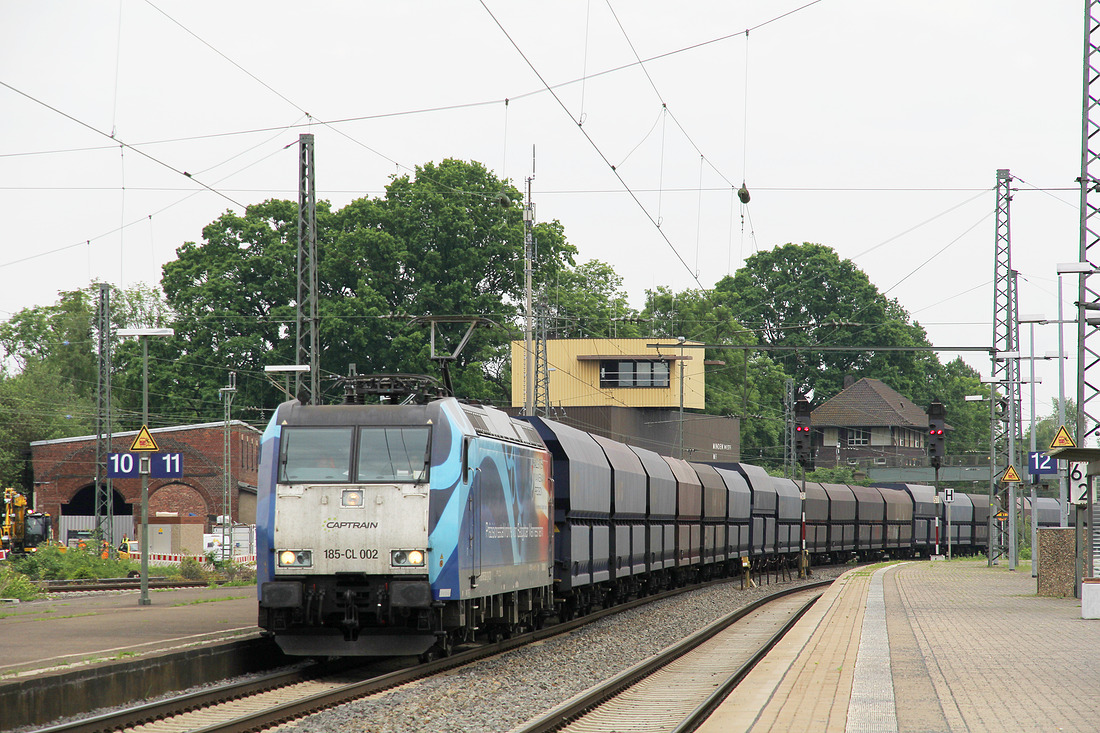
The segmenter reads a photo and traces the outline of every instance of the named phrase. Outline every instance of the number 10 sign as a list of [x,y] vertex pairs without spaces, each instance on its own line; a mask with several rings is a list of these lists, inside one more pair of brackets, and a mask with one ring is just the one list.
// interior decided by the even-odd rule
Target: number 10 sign
[[[142,456],[135,453],[109,453],[107,463],[107,478],[138,478],[141,474],[141,468]],[[150,460],[149,471],[152,478],[183,478],[183,453],[153,453],[148,455]]]

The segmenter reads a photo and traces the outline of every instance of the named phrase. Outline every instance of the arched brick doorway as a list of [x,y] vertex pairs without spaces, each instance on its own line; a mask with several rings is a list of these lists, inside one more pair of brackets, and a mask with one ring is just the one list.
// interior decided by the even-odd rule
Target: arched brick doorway
[[[91,483],[74,494],[68,503],[62,505],[62,514],[67,515],[95,515],[95,488]],[[129,515],[134,514],[134,507],[126,501],[118,491],[113,489],[113,512],[115,516]]]
[[149,499],[149,516],[155,516],[157,512],[173,513],[183,517],[190,516],[207,517],[214,513],[212,507],[209,506],[203,493],[184,483],[170,483],[151,491]]

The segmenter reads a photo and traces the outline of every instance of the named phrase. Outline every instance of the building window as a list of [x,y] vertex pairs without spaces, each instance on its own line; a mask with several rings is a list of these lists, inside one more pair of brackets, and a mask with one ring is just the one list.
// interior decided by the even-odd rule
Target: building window
[[847,431],[847,442],[848,446],[866,446],[870,444],[870,431],[868,430],[849,428]]
[[601,388],[626,387],[656,387],[665,388],[669,387],[670,377],[670,369],[668,361],[648,360],[600,360],[600,384]]

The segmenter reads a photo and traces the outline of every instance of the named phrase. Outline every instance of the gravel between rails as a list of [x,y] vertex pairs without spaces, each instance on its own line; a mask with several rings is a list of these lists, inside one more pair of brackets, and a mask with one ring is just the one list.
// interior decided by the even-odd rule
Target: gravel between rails
[[361,731],[365,733],[480,733],[511,730],[590,687],[647,658],[710,623],[776,589],[839,576],[850,567],[815,568],[813,578],[742,590],[736,581],[694,591],[597,621],[573,632],[499,655],[465,668],[420,681],[366,700],[351,702],[277,728],[283,733],[328,733],[332,731]]

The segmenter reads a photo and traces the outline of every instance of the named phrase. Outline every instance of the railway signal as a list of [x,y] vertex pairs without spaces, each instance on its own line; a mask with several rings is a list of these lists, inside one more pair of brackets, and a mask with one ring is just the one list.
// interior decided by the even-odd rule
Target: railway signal
[[945,420],[945,408],[942,403],[935,401],[929,406],[928,413],[929,430],[928,435],[928,454],[933,467],[938,468],[942,465],[942,461],[945,454],[945,436],[944,432]]
[[795,406],[794,420],[795,426],[795,437],[794,441],[796,460],[805,470],[813,470],[814,466],[812,444],[812,437],[810,421],[810,415],[811,409],[808,400],[804,397],[800,397]]

